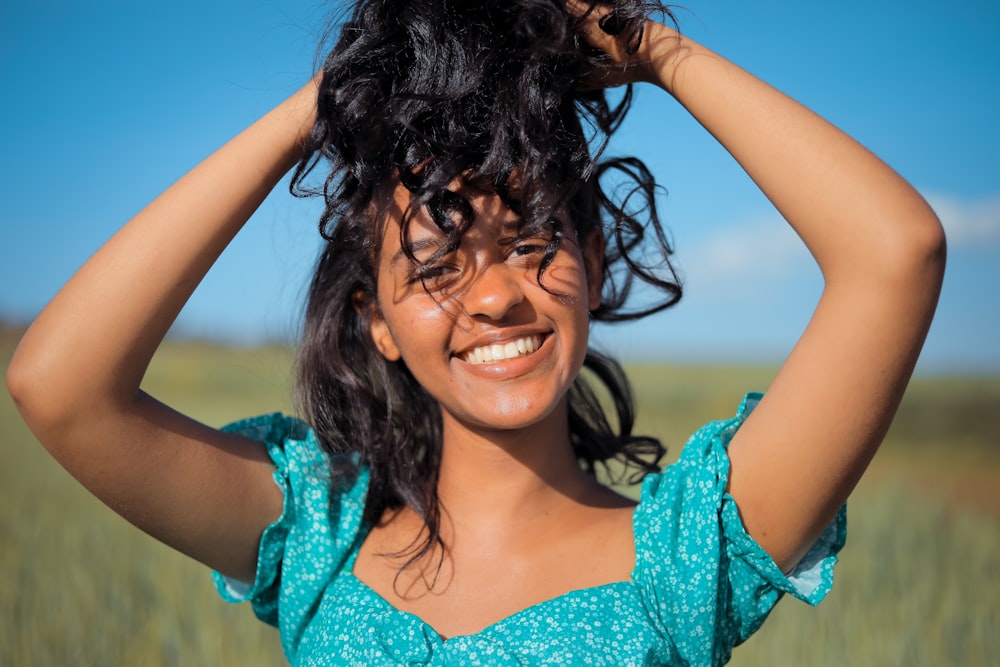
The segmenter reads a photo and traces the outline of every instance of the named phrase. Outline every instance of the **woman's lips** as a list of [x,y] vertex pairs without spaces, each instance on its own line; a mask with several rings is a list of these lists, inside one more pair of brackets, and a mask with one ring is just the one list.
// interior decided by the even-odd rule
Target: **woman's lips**
[[473,365],[479,365],[512,360],[532,354],[541,346],[545,336],[538,334],[532,334],[519,337],[502,342],[488,344],[472,348],[458,355],[466,362]]

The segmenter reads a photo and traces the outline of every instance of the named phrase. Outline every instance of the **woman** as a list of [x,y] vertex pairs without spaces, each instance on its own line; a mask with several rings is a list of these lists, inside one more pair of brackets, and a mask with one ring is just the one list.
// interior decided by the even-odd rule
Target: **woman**
[[[8,370],[8,385],[30,427],[48,450],[90,490],[137,526],[216,570],[225,596],[251,599],[259,616],[280,626],[287,655],[296,664],[584,663],[719,664],[760,624],[783,591],[815,603],[829,589],[833,555],[843,542],[842,505],[889,427],[933,314],[944,265],[944,238],[935,216],[912,188],[868,151],[815,115],[724,59],[645,15],[643,3],[480,3],[471,8],[415,2],[361,2],[318,77],[210,157],[138,214],[73,277],[28,330]],[[602,88],[642,81],[671,93],[734,156],[802,238],[824,273],[824,292],[810,323],[764,398],[751,395],[733,420],[709,424],[692,438],[676,467],[647,476],[638,506],[594,481],[592,467],[615,457],[647,472],[659,444],[631,434],[629,397],[613,363],[587,353],[588,320],[625,318],[629,277],[664,288],[663,308],[680,296],[668,267],[639,264],[642,230],[665,259],[654,210],[643,219],[602,191],[597,177],[611,169],[632,176],[641,195],[652,188],[639,162],[596,163],[583,130],[590,119],[600,135],[612,132],[623,110],[608,106]],[[299,371],[307,422],[269,415],[215,431],[169,409],[138,389],[147,363],[199,279],[279,178],[297,163],[300,183],[318,155],[332,159],[322,228],[329,241],[313,279]],[[621,423],[615,434],[578,376],[585,362],[611,388]]]

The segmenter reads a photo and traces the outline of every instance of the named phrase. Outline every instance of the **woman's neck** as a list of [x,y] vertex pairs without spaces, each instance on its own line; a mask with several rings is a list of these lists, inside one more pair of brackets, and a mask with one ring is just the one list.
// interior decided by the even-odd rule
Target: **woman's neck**
[[[366,537],[354,567],[355,575],[399,608],[416,614],[438,629],[459,628],[450,632],[478,631],[482,627],[527,606],[572,590],[626,579],[635,564],[630,514],[634,503],[604,487],[581,469],[570,444],[566,407],[562,403],[547,417],[531,427],[515,431],[494,431],[469,427],[445,415],[438,495],[441,504],[440,543],[431,545],[431,551],[406,568],[406,560],[427,530],[423,519],[407,507],[389,513]],[[582,553],[593,554],[592,560],[574,557]],[[455,609],[463,609],[463,617],[456,620]],[[409,554],[386,558],[385,554]]]
[[582,470],[571,446],[565,401],[542,421],[524,429],[503,431],[472,428],[445,415],[442,457],[437,494],[450,522],[455,526],[505,526],[515,530],[575,505],[603,504],[608,491]]

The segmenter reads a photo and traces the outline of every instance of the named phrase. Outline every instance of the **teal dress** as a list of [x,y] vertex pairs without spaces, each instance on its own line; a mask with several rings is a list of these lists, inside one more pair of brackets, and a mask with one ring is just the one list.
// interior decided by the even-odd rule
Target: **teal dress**
[[257,617],[279,628],[285,653],[293,665],[490,665],[721,665],[728,661],[732,648],[757,630],[784,592],[815,605],[830,591],[836,554],[844,543],[846,522],[843,509],[792,573],[786,576],[744,530],[734,500],[725,491],[729,471],[728,442],[760,397],[748,394],[734,419],[709,423],[692,436],[675,465],[645,478],[633,519],[636,565],[628,580],[570,592],[526,608],[475,633],[443,639],[417,616],[397,609],[352,574],[352,565],[369,527],[362,520],[369,479],[367,469],[350,458],[331,462],[321,449],[312,431],[301,421],[276,414],[239,421],[226,429],[265,443],[277,468],[273,476],[285,494],[284,513],[262,535],[255,581],[245,584],[214,574],[219,593],[230,602],[250,600]]

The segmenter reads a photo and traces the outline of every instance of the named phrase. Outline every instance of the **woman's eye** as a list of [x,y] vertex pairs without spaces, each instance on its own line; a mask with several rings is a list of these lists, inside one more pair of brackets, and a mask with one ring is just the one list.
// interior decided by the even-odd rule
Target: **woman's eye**
[[534,240],[528,240],[525,242],[517,245],[512,248],[508,257],[516,261],[534,264],[542,260],[549,248],[548,244],[542,241]]
[[515,254],[523,256],[539,253],[544,253],[547,246],[538,244],[525,244],[523,245],[519,245],[515,250]]
[[415,267],[408,282],[411,284],[421,284],[426,288],[435,287],[439,287],[454,277],[456,270],[453,266],[446,264],[425,264]]
[[420,273],[422,279],[429,279],[438,278],[444,275],[448,269],[442,265],[429,267],[423,269]]

